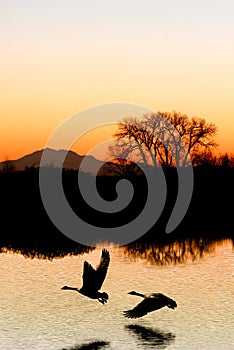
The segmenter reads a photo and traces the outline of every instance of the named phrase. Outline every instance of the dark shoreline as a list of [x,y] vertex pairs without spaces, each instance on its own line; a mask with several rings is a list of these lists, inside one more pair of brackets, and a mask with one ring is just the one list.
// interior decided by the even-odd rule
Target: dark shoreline
[[[176,169],[167,169],[165,173],[168,191],[166,203],[161,216],[155,225],[143,236],[135,242],[131,242],[128,246],[143,246],[148,242],[164,246],[172,242],[190,239],[216,240],[228,238],[233,239],[234,235],[233,212],[231,203],[234,196],[234,168],[205,167],[203,168],[194,168],[194,188],[191,203],[183,219],[177,228],[170,234],[165,234],[165,228],[177,197],[177,178]],[[50,257],[48,258],[60,257],[70,254],[81,254],[93,249],[73,241],[61,233],[50,220],[43,206],[40,194],[38,176],[39,172],[37,168],[30,168],[22,172],[0,173],[0,189],[2,205],[1,216],[2,228],[0,238],[0,249],[6,248],[14,251],[18,251],[27,256]],[[120,213],[112,214],[102,214],[89,208],[82,198],[77,187],[77,171],[65,170],[63,174],[64,187],[67,199],[75,212],[86,221],[94,225],[109,227],[121,225],[131,220],[140,213],[147,197],[147,186],[144,176],[133,176],[129,178],[135,189],[134,197],[130,205]],[[99,176],[97,180],[97,188],[105,200],[112,200],[116,197],[115,185],[121,177],[105,176]],[[57,171],[50,168],[45,171]]]

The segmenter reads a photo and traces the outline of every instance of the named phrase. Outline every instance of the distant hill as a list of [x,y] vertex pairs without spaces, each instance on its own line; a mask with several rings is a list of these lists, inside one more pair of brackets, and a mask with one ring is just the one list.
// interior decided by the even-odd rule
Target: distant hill
[[[43,166],[54,167],[59,167],[63,166],[63,168],[68,169],[76,170],[80,169],[81,163],[85,157],[85,166],[83,162],[81,170],[92,174],[96,174],[96,169],[98,169],[98,175],[105,176],[117,176],[135,174],[141,175],[142,171],[137,165],[129,161],[125,162],[108,161],[104,163],[101,161],[90,155],[80,155],[73,151],[60,150],[56,150],[49,148],[39,150],[15,160],[7,160],[0,163],[0,171],[10,172],[15,171],[23,171],[27,168],[33,167],[37,168],[40,167],[42,153],[44,162]],[[65,158],[63,165],[60,160]]]
[[[48,159],[48,163],[46,162],[45,166],[57,166],[57,165],[62,157],[65,157],[66,152],[67,154],[63,166],[64,168],[78,170],[80,167],[80,165],[85,156],[78,155],[78,154],[72,151],[60,150],[56,150],[47,148],[44,150],[39,150],[15,160],[8,160],[0,163],[0,171],[7,170],[22,171],[26,169],[24,168],[31,167],[39,167],[40,165],[42,154],[44,151],[44,159]],[[93,173],[95,168],[98,167],[98,168],[102,165],[102,161],[98,160],[92,156],[86,156],[86,161],[88,165],[89,172]]]

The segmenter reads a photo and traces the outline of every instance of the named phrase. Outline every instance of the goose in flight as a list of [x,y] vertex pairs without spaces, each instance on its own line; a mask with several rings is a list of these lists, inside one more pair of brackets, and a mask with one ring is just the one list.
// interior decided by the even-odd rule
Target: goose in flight
[[138,318],[143,316],[150,312],[160,309],[166,306],[174,310],[177,306],[176,302],[170,298],[163,294],[159,293],[154,293],[147,295],[141,294],[134,291],[132,291],[128,293],[128,294],[140,296],[140,297],[144,298],[141,302],[132,309],[123,312],[124,316],[128,318]]
[[103,304],[105,304],[109,297],[107,293],[103,292],[99,292],[102,285],[106,276],[110,260],[110,256],[108,251],[106,249],[102,249],[102,253],[99,264],[96,268],[96,270],[86,261],[84,262],[83,271],[83,284],[80,289],[72,287],[65,286],[60,289],[65,290],[73,290],[88,297],[92,299],[96,299]]

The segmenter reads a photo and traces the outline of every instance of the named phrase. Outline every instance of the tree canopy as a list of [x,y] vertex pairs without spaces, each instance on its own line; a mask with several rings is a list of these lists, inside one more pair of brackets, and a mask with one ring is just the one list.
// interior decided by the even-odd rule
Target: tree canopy
[[133,117],[127,117],[119,122],[117,132],[113,135],[116,139],[115,145],[111,149],[112,155],[116,157],[128,158],[132,158],[147,165],[152,165],[156,168],[160,163],[162,167],[181,166],[185,166],[189,164],[196,158],[198,154],[211,149],[217,145],[214,139],[217,132],[217,127],[212,123],[207,123],[204,118],[195,117],[189,118],[188,115],[174,111],[172,112],[160,112],[143,115],[141,119]]

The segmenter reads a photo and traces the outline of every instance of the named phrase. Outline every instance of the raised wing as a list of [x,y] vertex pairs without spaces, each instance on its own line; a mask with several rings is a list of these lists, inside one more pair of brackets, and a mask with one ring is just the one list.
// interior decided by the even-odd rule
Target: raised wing
[[102,249],[102,253],[101,257],[100,262],[96,269],[96,273],[97,289],[98,290],[100,289],[106,276],[110,260],[110,256],[109,252],[105,249]]
[[90,290],[93,291],[97,290],[97,281],[96,272],[92,265],[86,261],[84,262],[83,271],[83,284],[82,288],[86,290]]
[[82,288],[86,290],[87,291],[89,290],[93,292],[98,291],[101,287],[106,276],[106,275],[110,260],[110,256],[108,251],[106,249],[102,249],[102,254],[99,265],[97,266],[96,271],[91,264],[86,261],[84,262],[83,273],[83,284]]

